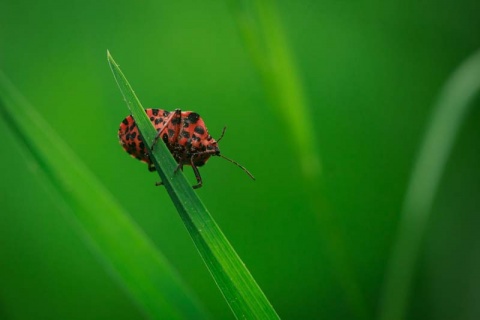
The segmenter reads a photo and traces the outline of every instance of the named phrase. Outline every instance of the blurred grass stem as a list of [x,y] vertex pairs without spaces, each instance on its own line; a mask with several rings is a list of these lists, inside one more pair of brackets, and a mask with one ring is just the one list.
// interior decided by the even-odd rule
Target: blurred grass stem
[[[109,192],[97,179],[67,145],[13,86],[4,74],[0,71],[0,115],[11,130],[30,161],[36,164],[34,173],[39,176],[44,187],[52,194],[56,204],[74,224],[81,237],[109,273],[136,304],[146,317],[153,319],[189,319],[194,318],[205,319],[206,315],[189,289],[181,280],[176,272]],[[69,249],[60,246],[59,250]]]
[[334,271],[353,312],[358,318],[365,319],[369,318],[365,301],[351,266],[350,257],[347,251],[342,229],[334,216],[325,196],[322,174],[321,158],[318,149],[318,143],[311,118],[311,113],[295,61],[286,37],[275,3],[271,0],[229,0],[230,4],[234,13],[239,31],[247,49],[254,63],[258,70],[273,108],[283,120],[291,136],[291,144],[299,162],[305,186],[305,190],[316,218],[329,255],[332,261]]
[[412,288],[413,279],[415,275],[415,266],[421,251],[422,240],[431,215],[432,205],[448,160],[454,145],[457,135],[480,88],[480,51],[477,52],[463,62],[448,80],[444,87],[434,108],[413,169],[401,212],[397,236],[386,273],[380,310],[380,320],[394,320],[405,319]]

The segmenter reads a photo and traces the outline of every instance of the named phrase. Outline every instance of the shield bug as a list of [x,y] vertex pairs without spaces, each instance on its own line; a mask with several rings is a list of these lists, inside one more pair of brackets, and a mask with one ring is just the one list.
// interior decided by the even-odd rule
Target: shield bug
[[[253,179],[256,180],[251,173],[244,167],[235,161],[226,157],[221,154],[217,143],[223,138],[226,128],[224,128],[218,141],[211,137],[203,120],[198,113],[190,111],[182,111],[178,109],[170,112],[162,109],[146,109],[145,112],[154,126],[157,130],[157,134],[152,145],[152,149],[159,139],[165,143],[178,165],[175,171],[182,170],[184,165],[192,166],[197,182],[192,188],[198,188],[202,186],[202,179],[198,167],[202,166],[208,161],[211,156],[218,156],[223,158],[238,166]],[[150,157],[150,152],[144,142],[139,132],[135,122],[132,116],[128,116],[121,122],[118,134],[120,143],[125,150],[135,158],[148,164],[148,168],[151,172],[156,170]],[[156,184],[161,186],[161,182]]]

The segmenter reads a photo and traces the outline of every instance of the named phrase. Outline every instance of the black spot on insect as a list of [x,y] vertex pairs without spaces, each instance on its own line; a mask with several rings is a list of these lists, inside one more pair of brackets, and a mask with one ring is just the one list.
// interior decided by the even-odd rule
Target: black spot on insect
[[159,112],[159,109],[152,109],[152,114],[155,116],[157,116]]
[[198,136],[194,134],[192,137],[192,140],[196,141],[200,141],[200,137],[198,137]]
[[190,124],[191,123],[185,120],[184,123],[183,127],[185,128],[189,128],[188,127]]
[[134,139],[135,139],[137,134],[138,133],[134,132],[132,133],[131,134],[131,138]]
[[130,127],[129,129],[132,130],[136,127],[136,125],[134,122]]
[[130,132],[129,134],[128,132],[125,136],[125,140],[130,140],[131,136]]
[[128,144],[128,147],[131,149],[136,149],[136,143],[134,142],[132,142]]
[[179,117],[172,119],[171,123],[174,125],[178,125],[181,121],[181,118]]
[[212,145],[209,145],[205,148],[208,150],[213,150],[214,149]]
[[205,145],[201,145],[200,151],[201,150],[202,151],[206,151],[206,146]]
[[150,119],[150,121],[154,121],[155,117],[151,116]]
[[195,124],[198,120],[200,117],[201,116],[197,113],[193,112],[188,115],[188,119],[191,123]]
[[162,119],[164,118],[156,118],[154,122],[155,124],[156,125],[157,125],[164,120]]
[[181,134],[181,136],[187,138],[187,139],[190,138],[190,134],[186,131],[182,131]]
[[139,145],[140,149],[144,149],[145,147],[144,142],[143,141],[139,143]]
[[127,119],[125,118],[122,122],[124,125],[128,125],[129,123]]
[[209,135],[208,134],[207,141],[211,141],[213,138]]
[[164,117],[167,117],[168,116],[170,112],[168,111],[164,111],[163,114]]
[[165,132],[165,134],[163,134],[162,139],[164,142],[164,143],[168,144],[168,136]]
[[173,137],[173,136],[175,132],[173,129],[168,129],[168,135],[169,137]]
[[198,126],[196,127],[195,127],[194,131],[199,134],[201,134],[201,135],[205,133],[205,131],[202,126]]

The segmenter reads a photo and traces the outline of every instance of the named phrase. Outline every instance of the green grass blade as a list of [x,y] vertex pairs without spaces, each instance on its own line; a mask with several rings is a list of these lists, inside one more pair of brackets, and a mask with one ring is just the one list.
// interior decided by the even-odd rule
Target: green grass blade
[[235,0],[229,0],[235,16],[240,33],[247,49],[259,72],[275,111],[280,115],[292,134],[292,144],[299,159],[303,175],[306,179],[317,180],[321,178],[321,161],[312,121],[310,119],[310,111],[307,99],[304,92],[301,78],[298,71],[274,3],[270,0],[254,0],[251,5],[252,9],[248,11],[249,1]]
[[53,195],[56,202],[78,228],[82,237],[94,252],[104,266],[147,317],[153,319],[205,319],[205,315],[192,295],[166,260],[120,206],[112,196],[34,109],[23,98],[4,75],[0,71],[0,115],[23,147],[27,150],[27,155],[37,166],[44,185]]
[[[157,143],[154,149],[152,159],[168,193],[175,205],[202,258],[237,319],[279,319],[277,314],[239,257],[190,185],[181,171],[174,173],[177,164],[164,143]],[[108,61],[118,85],[144,139],[144,143],[150,148],[155,135],[156,131],[127,80],[109,53],[108,54]]]
[[446,84],[433,111],[431,119],[419,151],[418,157],[414,166],[401,213],[398,233],[385,279],[379,319],[388,320],[404,319],[411,291],[416,261],[420,251],[423,237],[431,215],[431,208],[447,162],[455,142],[456,137],[472,105],[472,101],[480,90],[480,51],[477,51],[458,68],[450,78]]
[[273,0],[229,0],[240,34],[264,84],[266,94],[270,98],[273,111],[279,114],[291,135],[291,143],[301,168],[307,196],[315,213],[320,232],[333,265],[333,271],[345,295],[350,308],[358,319],[370,319],[368,308],[356,275],[351,265],[351,258],[346,245],[344,233],[325,195],[322,173],[321,158],[312,121],[311,111],[296,64],[277,9]]

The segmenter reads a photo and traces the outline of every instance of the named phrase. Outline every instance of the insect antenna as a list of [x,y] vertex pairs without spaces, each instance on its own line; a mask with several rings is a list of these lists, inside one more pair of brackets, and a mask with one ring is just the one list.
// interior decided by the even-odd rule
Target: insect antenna
[[[255,180],[255,178],[246,168],[235,161],[220,154],[215,154],[218,156],[219,156],[232,163],[239,167],[246,173],[254,180]],[[217,143],[223,138],[227,127],[225,126],[222,131],[221,135],[220,136],[217,140]]]
[[225,126],[222,131],[221,135],[220,136],[217,140],[217,143],[222,139],[225,133],[227,127]]
[[[232,163],[239,167],[246,173],[254,180],[255,180],[255,178],[246,168],[235,161],[224,156],[220,154],[216,155],[219,156]],[[224,130],[225,132],[225,129]]]

